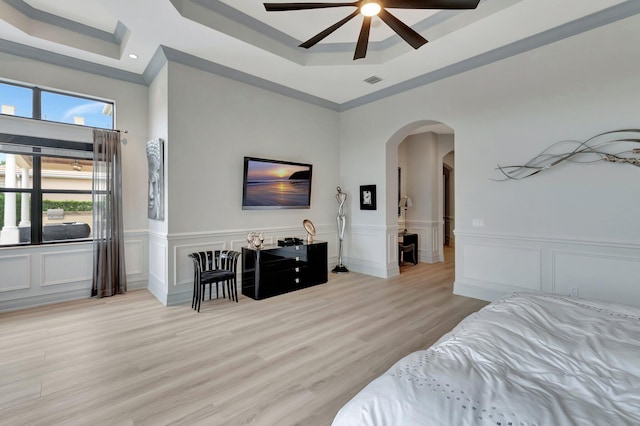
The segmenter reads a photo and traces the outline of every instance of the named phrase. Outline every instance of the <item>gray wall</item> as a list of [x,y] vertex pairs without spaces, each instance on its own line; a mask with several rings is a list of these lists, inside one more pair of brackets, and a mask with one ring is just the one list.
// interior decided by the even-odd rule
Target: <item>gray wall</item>
[[[636,71],[640,65],[638,46],[627,41],[640,22],[640,18],[633,17],[535,50],[343,113],[341,119],[341,171],[347,191],[364,182],[377,184],[383,210],[374,213],[356,211],[352,219],[359,232],[352,236],[347,259],[361,270],[390,275],[395,273],[393,243],[397,227],[395,176],[397,164],[397,146],[406,136],[429,120],[442,122],[455,130],[456,177],[456,292],[492,300],[508,291],[539,290],[567,293],[575,286],[581,295],[625,301],[640,301],[640,289],[635,278],[640,272],[640,227],[636,225],[637,197],[632,196],[629,183],[637,180],[639,170],[633,166],[613,164],[564,165],[527,180],[515,182],[493,182],[495,164],[524,163],[554,142],[566,139],[584,140],[603,131],[638,127],[640,80]],[[364,171],[345,166],[358,161],[357,153],[367,147],[370,166]],[[472,219],[484,219],[484,228],[472,228]]]
[[[129,288],[147,287],[148,268],[147,173],[145,144],[148,139],[148,87],[51,65],[7,54],[0,53],[0,78],[111,100],[116,103],[116,127],[129,132],[122,135],[123,173],[123,199],[126,261]],[[91,280],[92,243],[73,243],[30,247],[0,249],[0,311],[45,304],[66,300],[89,297]],[[45,122],[36,122],[13,117],[0,117],[2,132],[88,142],[92,141],[92,129]]]
[[[306,237],[301,221],[308,218],[314,223],[318,232],[316,239],[329,241],[330,262],[334,261],[337,253],[335,215],[338,207],[334,197],[339,183],[338,113],[173,62],[168,62],[152,84],[151,92],[168,106],[166,149],[166,176],[168,211],[166,229],[152,234],[150,241],[150,289],[163,303],[172,304],[190,300],[192,288],[192,265],[186,254],[208,248],[239,249],[245,244],[248,231],[263,231],[268,243],[276,243],[277,239],[289,236]],[[313,164],[311,209],[242,210],[243,156],[284,160]],[[162,137],[164,130],[165,108],[156,108],[150,122],[160,124],[152,127],[150,137]]]
[[[338,184],[349,194],[345,262],[351,270],[379,276],[397,275],[397,186],[398,144],[415,130],[436,120],[455,130],[456,174],[456,292],[490,300],[510,291],[544,290],[567,294],[574,287],[581,295],[631,302],[640,300],[640,291],[635,279],[640,272],[640,228],[636,224],[638,202],[629,183],[638,180],[638,168],[618,164],[564,165],[522,182],[491,182],[496,164],[525,162],[551,144],[564,139],[582,140],[604,131],[638,127],[640,82],[640,45],[628,42],[640,26],[640,17],[636,16],[455,76],[363,106],[338,113],[172,62],[166,63],[149,88],[3,54],[0,77],[116,100],[118,128],[130,130],[124,149],[124,194],[128,265],[133,283],[149,281],[149,289],[165,304],[179,303],[190,298],[191,271],[185,254],[203,248],[241,248],[248,230],[265,231],[268,243],[284,236],[305,236],[300,222],[307,217],[316,223],[319,238],[330,242],[330,262],[336,261],[335,188]],[[71,298],[89,293],[86,273],[67,266],[83,261],[91,249],[85,245],[1,250],[0,259],[4,273],[0,280],[1,310]],[[312,209],[290,211],[241,211],[242,157],[246,155],[314,163]],[[166,140],[167,221],[147,221],[147,183],[145,141],[158,136]],[[359,211],[359,185],[377,184],[378,208],[374,211]],[[442,237],[435,225],[424,232],[432,248]],[[472,228],[472,219],[483,219],[484,228]]]

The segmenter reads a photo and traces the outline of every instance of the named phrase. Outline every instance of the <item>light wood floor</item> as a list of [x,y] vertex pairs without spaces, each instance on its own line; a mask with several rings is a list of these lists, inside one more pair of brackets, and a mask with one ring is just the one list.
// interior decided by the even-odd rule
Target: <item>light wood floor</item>
[[336,411],[366,384],[408,353],[427,347],[469,314],[487,303],[453,295],[453,251],[447,250],[445,263],[403,266],[401,276],[386,280],[353,273],[329,276],[329,283],[258,302],[242,296],[238,304],[223,300],[204,302],[200,315],[187,306],[163,307],[148,291],[137,291],[107,299],[78,301],[0,315],[0,425],[249,425],[330,425]]

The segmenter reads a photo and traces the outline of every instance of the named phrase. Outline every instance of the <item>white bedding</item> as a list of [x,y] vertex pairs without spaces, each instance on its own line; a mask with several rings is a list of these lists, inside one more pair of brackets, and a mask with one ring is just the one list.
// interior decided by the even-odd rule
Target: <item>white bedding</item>
[[553,295],[513,294],[489,305],[464,320],[429,349],[413,353],[400,360],[385,373],[370,383],[340,410],[332,426],[488,425],[515,426],[579,425],[640,425],[640,309],[611,303],[588,301]]

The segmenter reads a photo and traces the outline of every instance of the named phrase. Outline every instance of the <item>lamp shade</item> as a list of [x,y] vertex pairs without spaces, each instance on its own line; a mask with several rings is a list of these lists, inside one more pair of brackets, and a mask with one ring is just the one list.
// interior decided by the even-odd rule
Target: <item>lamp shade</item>
[[412,200],[407,196],[405,196],[401,198],[399,203],[399,207],[406,208],[408,208],[413,207]]

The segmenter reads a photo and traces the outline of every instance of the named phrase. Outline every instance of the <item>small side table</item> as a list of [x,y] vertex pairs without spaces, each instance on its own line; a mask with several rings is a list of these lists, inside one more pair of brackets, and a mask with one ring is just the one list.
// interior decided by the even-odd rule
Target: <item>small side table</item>
[[418,264],[418,255],[419,251],[418,244],[418,235],[414,233],[399,233],[398,240],[398,263],[399,265],[403,262],[401,261],[402,257],[403,246],[408,246],[412,244],[414,245],[413,253],[413,258],[414,264]]

